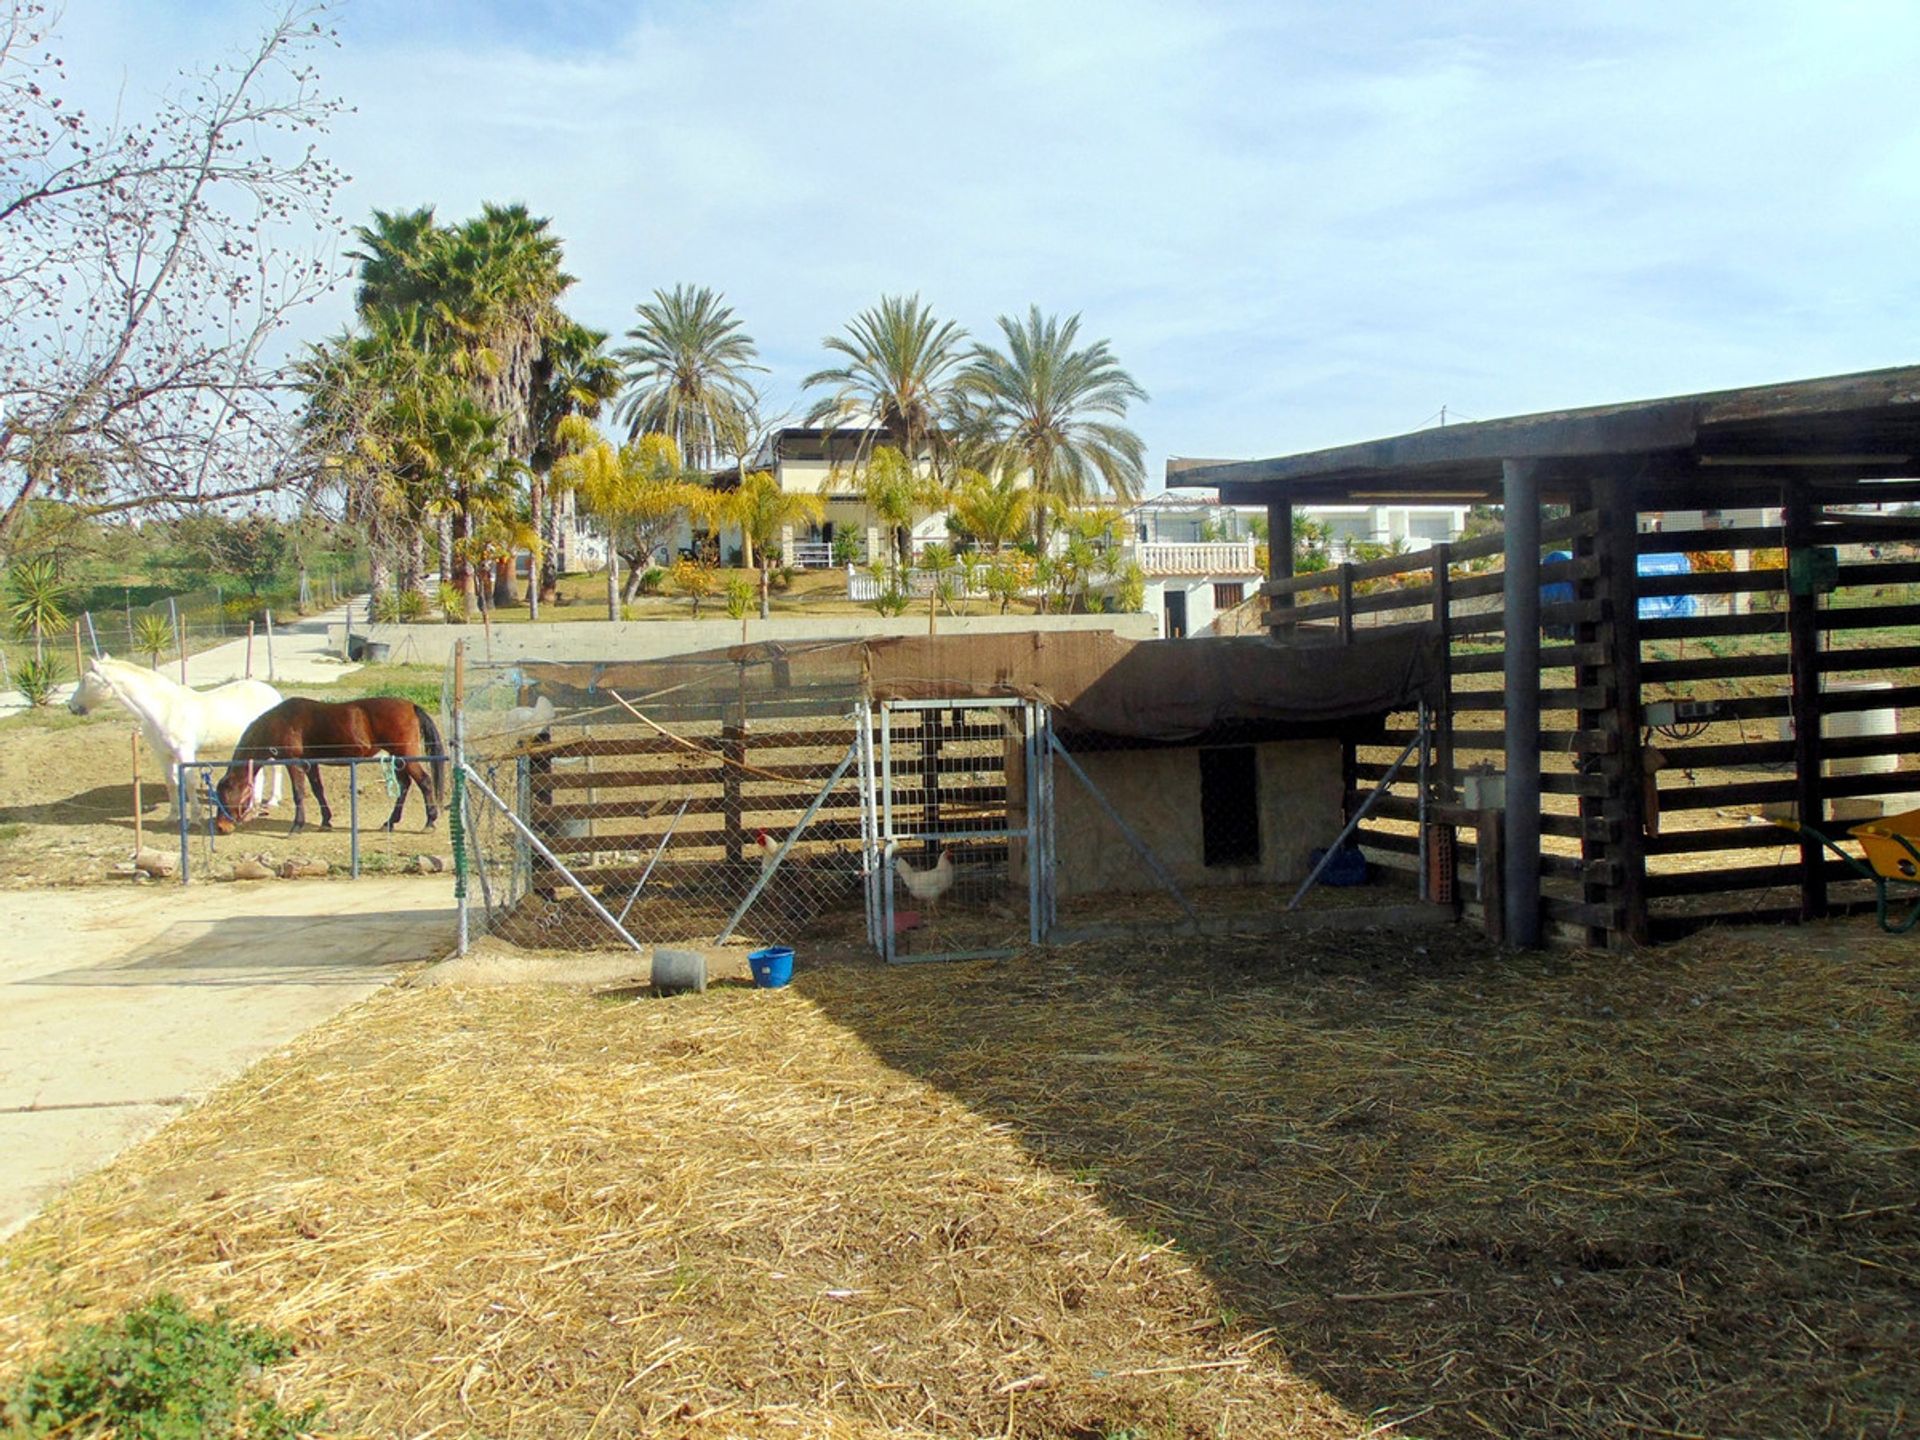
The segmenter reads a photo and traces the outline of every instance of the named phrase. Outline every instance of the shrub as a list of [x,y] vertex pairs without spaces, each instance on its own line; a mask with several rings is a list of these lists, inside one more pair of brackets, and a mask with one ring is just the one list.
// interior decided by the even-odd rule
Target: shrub
[[448,581],[439,586],[436,598],[436,603],[446,621],[450,623],[460,623],[465,621],[467,613],[465,597],[459,589]]
[[402,618],[402,592],[389,592],[374,596],[371,605],[372,619],[377,623],[387,624],[400,622]]
[[754,586],[743,576],[733,576],[727,582],[725,592],[725,607],[729,616],[736,620],[744,619],[753,610],[755,603]]
[[409,588],[399,591],[397,597],[399,618],[404,621],[413,622],[424,620],[430,614],[431,608],[427,595],[416,589]]
[[835,535],[831,549],[831,557],[835,566],[840,567],[858,563],[861,557],[862,545],[852,532],[842,531]]
[[643,573],[638,582],[638,592],[643,595],[658,595],[663,594],[668,572],[660,566],[650,566]]
[[210,1319],[196,1316],[174,1297],[160,1294],[109,1325],[78,1327],[66,1335],[59,1352],[22,1374],[0,1402],[0,1421],[6,1434],[24,1436],[111,1433],[125,1440],[189,1440],[214,1435],[289,1440],[315,1429],[322,1415],[318,1401],[293,1413],[258,1388],[257,1371],[285,1360],[292,1350],[285,1340],[264,1328],[234,1323],[217,1309]]
[[793,565],[781,564],[772,572],[771,583],[773,588],[784,592],[791,589],[797,574],[797,569]]
[[693,603],[693,617],[698,618],[701,601],[713,592],[715,581],[714,569],[705,563],[683,558],[674,564],[670,577],[672,587],[676,593],[689,597]]
[[899,588],[889,588],[869,602],[874,610],[882,616],[891,617],[900,615],[907,610],[911,602],[909,595]]
[[41,707],[50,703],[53,691],[63,680],[64,674],[58,655],[50,652],[43,656],[27,659],[20,664],[15,673],[16,685],[31,707]]

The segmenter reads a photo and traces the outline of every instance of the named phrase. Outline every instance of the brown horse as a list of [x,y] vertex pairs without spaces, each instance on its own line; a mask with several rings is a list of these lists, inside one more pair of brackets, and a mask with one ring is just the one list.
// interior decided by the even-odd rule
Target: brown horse
[[319,765],[384,754],[399,757],[431,757],[432,774],[420,759],[410,758],[400,767],[399,797],[383,829],[392,830],[400,819],[410,784],[419,786],[426,809],[426,829],[434,828],[445,782],[446,756],[435,722],[420,706],[402,698],[380,696],[334,704],[293,697],[263,712],[247,726],[216,789],[215,830],[224,836],[255,812],[255,776],[262,764],[285,763],[291,775],[295,809],[290,834],[305,828],[305,790],[310,782],[320,807],[321,830],[331,829],[331,813],[320,782]]

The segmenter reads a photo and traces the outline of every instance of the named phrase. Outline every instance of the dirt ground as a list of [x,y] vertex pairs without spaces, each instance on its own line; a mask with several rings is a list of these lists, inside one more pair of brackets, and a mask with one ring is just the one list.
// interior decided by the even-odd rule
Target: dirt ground
[[295,1399],[323,1399],[338,1434],[1225,1436],[1911,1436],[1920,1406],[1920,1099],[1920,950],[1855,921],[1796,931],[1721,931],[1643,955],[1500,955],[1468,931],[1362,931],[1182,945],[1085,944],[995,962],[889,970],[854,956],[809,956],[788,991],[722,987],[672,1000],[544,986],[387,988],[254,1069],[62,1202],[0,1252],[0,1374],[39,1350],[59,1322],[97,1317],[159,1288],[291,1331],[300,1353],[277,1379]]

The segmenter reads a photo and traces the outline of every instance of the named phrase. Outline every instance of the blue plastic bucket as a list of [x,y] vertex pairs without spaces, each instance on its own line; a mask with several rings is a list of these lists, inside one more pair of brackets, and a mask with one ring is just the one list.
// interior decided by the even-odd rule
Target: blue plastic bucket
[[794,952],[792,948],[783,946],[766,948],[749,952],[748,961],[755,985],[762,988],[779,988],[789,984],[793,975]]

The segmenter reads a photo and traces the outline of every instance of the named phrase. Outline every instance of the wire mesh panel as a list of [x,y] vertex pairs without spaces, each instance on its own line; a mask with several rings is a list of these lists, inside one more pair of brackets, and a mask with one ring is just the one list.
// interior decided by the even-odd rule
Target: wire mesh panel
[[[1277,919],[1326,846],[1332,845],[1345,821],[1341,747],[1336,738],[1289,735],[1248,727],[1223,726],[1193,742],[1161,742],[1079,731],[1058,733],[1058,762],[1048,770],[1047,818],[1058,839],[1048,847],[1047,906],[1050,938],[1064,939],[1121,928],[1263,928]],[[1310,893],[1312,907],[1380,902],[1378,890],[1343,890],[1336,886]]]
[[1036,812],[1034,747],[1040,708],[1023,700],[893,701],[879,707],[872,868],[879,904],[869,908],[882,955],[895,962],[1000,956],[1038,938],[1036,898],[1042,867],[1029,817]]
[[[469,758],[521,824],[474,816],[486,929],[514,943],[545,948],[594,948],[626,942],[606,916],[640,944],[851,940],[863,934],[863,809],[853,680],[821,665],[797,681],[784,654],[747,648],[735,653],[620,666],[519,665],[478,673],[465,708]],[[490,735],[489,715],[506,717]]]

